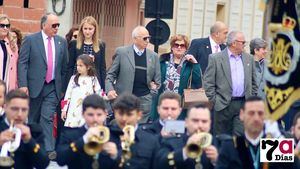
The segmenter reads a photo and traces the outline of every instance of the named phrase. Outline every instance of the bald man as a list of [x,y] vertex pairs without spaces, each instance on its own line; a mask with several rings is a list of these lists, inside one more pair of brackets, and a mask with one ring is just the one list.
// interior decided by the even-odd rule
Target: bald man
[[226,46],[223,44],[225,43],[228,31],[228,27],[222,22],[221,21],[217,21],[214,25],[212,25],[210,29],[210,33],[209,37],[205,38],[200,38],[192,40],[191,45],[188,51],[188,54],[192,54],[196,59],[200,65],[202,72],[203,73],[204,73],[208,64],[208,57],[210,54],[219,52],[225,48]]
[[152,100],[153,95],[157,93],[157,91],[161,84],[161,80],[159,59],[156,53],[146,48],[149,42],[150,38],[149,33],[145,27],[141,26],[137,26],[132,32],[133,45],[128,46],[120,47],[116,49],[115,58],[112,65],[107,74],[105,85],[108,98],[112,100],[124,92],[129,92],[133,94],[139,98],[141,102],[141,109],[143,112],[143,116],[139,123],[144,123],[148,121],[150,116],[150,111]]

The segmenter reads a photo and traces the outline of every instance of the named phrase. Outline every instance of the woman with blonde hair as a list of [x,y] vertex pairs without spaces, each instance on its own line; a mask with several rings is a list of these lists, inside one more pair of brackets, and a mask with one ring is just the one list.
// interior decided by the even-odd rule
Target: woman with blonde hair
[[105,84],[106,69],[105,54],[105,43],[100,40],[99,39],[99,28],[97,22],[94,17],[90,16],[88,16],[83,19],[82,19],[81,23],[79,27],[79,31],[76,40],[70,42],[69,51],[68,75],[68,80],[69,80],[71,76],[77,72],[76,67],[76,61],[78,56],[82,54],[88,54],[93,60],[96,68],[96,72],[99,83],[100,81],[100,85],[104,90]]
[[[15,38],[10,37],[10,20],[8,16],[4,14],[0,14],[0,79],[5,81],[7,85],[7,91],[9,91],[18,88],[17,83],[17,63],[19,55],[18,54],[18,49]],[[11,49],[11,47],[14,47],[14,50]]]

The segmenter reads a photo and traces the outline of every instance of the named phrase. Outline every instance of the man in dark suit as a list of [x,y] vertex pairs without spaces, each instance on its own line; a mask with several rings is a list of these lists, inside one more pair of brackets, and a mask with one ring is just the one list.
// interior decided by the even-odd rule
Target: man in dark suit
[[167,134],[169,133],[161,132],[167,120],[176,120],[180,114],[181,112],[181,97],[179,94],[172,92],[167,91],[162,94],[159,97],[158,103],[157,110],[159,114],[159,119],[154,121],[153,123],[144,125],[143,128],[153,134],[158,135],[156,136],[161,136],[161,134]]
[[256,78],[255,66],[253,57],[243,51],[244,49],[246,41],[243,33],[239,31],[233,31],[228,34],[227,47],[219,53],[211,54],[209,58],[208,66],[204,74],[204,88],[207,96],[214,106],[214,125],[213,127],[215,135],[222,134],[226,134],[233,135],[231,134],[239,135],[243,133],[243,126],[239,118],[239,111],[243,104],[245,99],[252,95],[256,95],[258,88]]
[[101,145],[103,150],[95,155],[88,155],[84,148],[88,143],[90,138],[94,136],[100,137],[100,130],[99,126],[103,126],[107,116],[107,113],[105,109],[105,102],[99,95],[93,94],[85,98],[83,102],[83,117],[85,120],[85,125],[79,128],[65,128],[61,135],[60,143],[58,144],[57,153],[58,154],[57,161],[58,165],[66,165],[70,168],[75,169],[86,169],[93,168],[110,169],[114,169],[118,167],[118,163],[120,160],[121,150],[121,146],[120,137],[119,137],[122,133],[121,129],[111,127],[109,128],[110,132],[109,141]]
[[197,146],[202,139],[197,133],[200,132],[209,133],[210,129],[211,122],[210,118],[210,112],[207,106],[200,104],[192,107],[189,110],[185,121],[186,123],[186,133],[182,135],[177,135],[176,137],[164,138],[162,141],[160,150],[157,152],[155,160],[155,168],[158,169],[164,168],[165,169],[171,169],[176,167],[178,169],[192,169],[197,168],[202,166],[203,169],[213,169],[218,157],[218,152],[215,146],[211,145],[204,148],[202,154],[194,159],[189,154],[188,149],[188,145],[193,144],[197,144]]
[[[44,149],[44,137],[42,129],[40,125],[36,124],[26,124],[27,119],[29,110],[29,98],[27,94],[18,89],[10,91],[8,94],[7,93],[4,107],[5,111],[5,115],[4,119],[0,123],[0,137],[1,155],[3,150],[9,146],[7,143],[10,141],[14,141],[19,136],[9,127],[13,127],[19,132],[21,139],[17,148],[16,151],[8,153],[8,156],[14,160],[14,164],[10,167],[18,169],[31,169],[35,168],[39,169],[46,168],[50,162]],[[2,158],[4,157],[0,157],[0,168],[2,168]]]
[[226,47],[224,43],[225,43],[228,31],[228,29],[226,25],[222,22],[221,21],[217,21],[210,29],[210,36],[206,38],[200,38],[192,40],[190,47],[188,51],[188,54],[192,54],[196,59],[200,65],[202,72],[204,73],[208,64],[208,58],[210,54],[219,52],[225,48]]
[[277,122],[269,123],[264,122],[265,116],[266,115],[265,110],[264,100],[257,96],[250,96],[245,102],[243,106],[240,111],[240,118],[244,124],[244,130],[243,135],[239,136],[234,136],[230,139],[225,140],[222,142],[216,167],[216,169],[266,169],[264,168],[273,169],[297,169],[300,167],[299,160],[296,156],[294,163],[264,163],[260,162],[260,153],[259,149],[260,145],[260,138],[266,138],[266,133],[270,134],[272,138],[276,138],[283,137],[278,127]]
[[45,136],[45,143],[46,151],[50,153],[51,159],[55,157],[54,149],[55,147],[55,140],[52,135],[53,131],[53,116],[56,110],[56,108],[62,96],[63,85],[67,84],[65,81],[67,69],[67,43],[65,39],[57,35],[59,25],[58,17],[54,14],[48,13],[41,18],[41,25],[42,31],[26,36],[22,44],[19,57],[18,68],[18,81],[20,89],[30,95],[30,106],[29,123],[36,122],[42,126]]
[[[126,158],[124,151],[122,155],[121,165],[125,169],[153,169],[154,158],[155,152],[157,152],[159,147],[158,138],[154,135],[153,135],[146,131],[138,125],[138,120],[142,117],[142,113],[140,109],[140,104],[139,99],[135,96],[131,94],[127,93],[123,93],[116,99],[113,105],[113,109],[115,114],[115,119],[118,127],[123,130],[126,126],[130,126],[135,128],[131,136],[135,137],[132,138],[133,142],[129,147],[130,151],[128,154],[132,154],[130,158]],[[126,134],[128,132],[124,132],[124,135],[121,139],[126,144],[125,140],[129,140]]]
[[133,45],[122,47],[117,48],[116,51],[115,58],[110,69],[108,70],[106,78],[105,87],[107,93],[108,99],[115,99],[116,97],[124,92],[128,92],[133,94],[138,97],[141,101],[141,109],[143,112],[143,116],[139,122],[144,123],[149,120],[151,110],[152,100],[153,95],[156,94],[161,84],[160,66],[159,59],[156,53],[146,48],[149,42],[150,37],[147,29],[142,26],[138,26],[133,30],[132,35],[133,41]]

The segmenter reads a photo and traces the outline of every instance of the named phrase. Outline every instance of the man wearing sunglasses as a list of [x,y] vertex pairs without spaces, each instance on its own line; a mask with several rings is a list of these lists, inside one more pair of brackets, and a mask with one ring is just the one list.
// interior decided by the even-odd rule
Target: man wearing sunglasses
[[138,26],[133,30],[132,35],[133,41],[133,45],[121,47],[117,48],[114,61],[111,67],[107,73],[106,82],[105,86],[109,99],[115,99],[119,95],[124,92],[128,92],[132,93],[136,96],[141,100],[141,109],[143,112],[143,116],[140,122],[143,123],[149,120],[153,95],[157,93],[158,87],[159,89],[161,83],[160,66],[158,57],[156,53],[146,48],[149,42],[150,37],[148,32],[146,28],[142,26]]
[[61,99],[63,91],[63,84],[67,84],[65,80],[67,61],[67,49],[68,49],[66,40],[56,34],[60,25],[58,18],[55,14],[47,13],[41,19],[41,31],[30,35],[26,36],[22,44],[18,65],[18,80],[20,89],[30,95],[30,104],[29,123],[34,122],[38,123],[41,125],[45,135],[45,147],[51,160],[57,156],[54,151],[55,141],[52,135],[53,125],[53,116],[60,99]]
[[227,45],[229,46],[220,52],[210,55],[208,65],[204,75],[204,87],[207,96],[214,106],[214,134],[219,135],[217,134],[241,135],[243,132],[243,125],[239,118],[239,111],[247,98],[254,95],[257,95],[258,85],[257,87],[255,65],[253,57],[243,51],[244,49],[246,41],[243,33],[239,31],[233,31],[228,34]]

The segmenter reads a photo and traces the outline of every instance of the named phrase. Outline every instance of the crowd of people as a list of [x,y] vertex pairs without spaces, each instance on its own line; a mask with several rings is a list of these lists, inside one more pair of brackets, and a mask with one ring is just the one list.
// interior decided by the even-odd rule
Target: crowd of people
[[[72,27],[64,39],[57,35],[60,24],[58,16],[52,13],[48,13],[41,17],[41,31],[27,35],[23,39],[19,29],[11,28],[9,16],[0,14],[0,116],[0,167],[11,167],[19,169],[30,168],[46,168],[51,160],[62,166],[67,166],[71,169],[93,168],[114,169],[120,168],[133,169],[159,169],[163,168],[192,169],[197,168],[214,169],[295,169],[300,168],[300,112],[296,114],[290,131],[284,130],[278,122],[273,122],[266,119],[264,85],[264,69],[268,48],[267,42],[259,37],[250,41],[250,54],[245,49],[247,42],[242,31],[229,31],[228,26],[219,20],[211,26],[209,37],[190,40],[186,35],[177,34],[170,38],[170,52],[160,55],[147,48],[151,37],[145,26],[137,26],[132,31],[132,44],[116,48],[111,67],[106,68],[105,44],[99,37],[99,29],[97,21],[91,16],[84,17],[80,25]],[[291,163],[263,163],[259,161],[259,153],[260,139],[269,136],[276,138],[295,138],[295,160]],[[183,106],[184,89],[188,88],[197,89],[202,88],[205,92],[210,104],[199,103],[187,108]],[[58,138],[53,136],[55,132],[54,122],[58,117],[63,124],[59,129]],[[10,150],[14,142],[20,143],[15,150]]]

